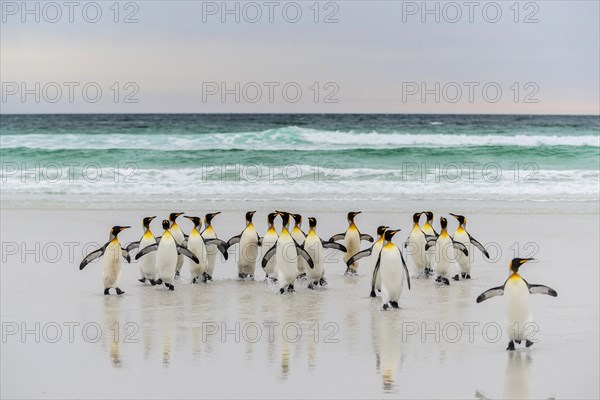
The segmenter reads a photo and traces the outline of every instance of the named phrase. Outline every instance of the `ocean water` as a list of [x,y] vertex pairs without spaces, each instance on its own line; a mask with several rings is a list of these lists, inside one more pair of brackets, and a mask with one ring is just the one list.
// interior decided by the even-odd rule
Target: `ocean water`
[[1,115],[0,143],[2,199],[10,204],[84,203],[88,206],[110,207],[129,202],[136,204],[190,202],[248,203],[275,202],[313,202],[324,208],[343,202],[373,209],[397,208],[403,201],[414,202],[429,200],[453,202],[468,201],[484,204],[541,203],[584,203],[596,208],[600,195],[600,118],[595,116],[452,115],[258,114],[154,114],[148,115],[105,114],[101,115]]

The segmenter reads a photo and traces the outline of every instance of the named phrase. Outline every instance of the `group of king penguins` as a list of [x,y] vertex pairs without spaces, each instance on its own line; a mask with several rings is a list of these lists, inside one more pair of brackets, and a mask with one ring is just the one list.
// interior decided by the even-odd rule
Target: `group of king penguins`
[[[155,237],[149,226],[155,216],[144,218],[142,222],[144,232],[140,240],[122,247],[118,237],[119,233],[131,226],[114,226],[110,231],[108,243],[87,255],[80,264],[80,271],[93,260],[102,257],[104,265],[103,278],[104,294],[108,295],[112,287],[119,296],[125,292],[119,288],[121,269],[121,258],[131,262],[130,253],[137,249],[135,259],[139,261],[140,282],[164,286],[173,292],[175,280],[180,274],[185,257],[189,258],[189,267],[192,284],[211,281],[218,252],[227,260],[229,249],[237,244],[238,278],[253,281],[259,256],[258,246],[263,248],[260,264],[268,281],[277,283],[281,294],[295,291],[294,284],[299,279],[306,279],[308,289],[326,285],[324,249],[329,248],[343,252],[343,259],[347,266],[345,275],[358,275],[359,260],[368,257],[371,286],[370,297],[377,297],[376,291],[381,293],[382,309],[398,308],[405,280],[410,291],[411,286],[408,268],[401,248],[393,242],[394,235],[401,230],[382,226],[377,227],[377,240],[359,231],[354,220],[360,212],[347,213],[348,228],[345,232],[334,235],[327,241],[317,235],[317,218],[309,217],[309,233],[302,231],[302,215],[277,210],[267,215],[268,229],[262,238],[253,225],[254,210],[246,213],[244,231],[226,241],[218,238],[211,221],[219,212],[206,214],[202,231],[203,218],[185,215],[194,225],[190,233],[186,235],[175,221],[184,213],[172,213],[162,222],[163,234]],[[467,218],[461,215],[450,213],[459,223],[452,237],[448,232],[446,218],[440,217],[440,234],[433,228],[434,216],[432,211],[414,212],[412,230],[402,246],[415,272],[412,278],[428,278],[435,273],[435,281],[441,285],[450,285],[450,280],[471,279],[471,252],[475,246],[489,260],[489,255],[485,247],[466,230]],[[525,340],[527,348],[534,343],[526,339],[527,325],[531,320],[528,294],[545,294],[556,297],[558,292],[548,286],[527,283],[518,273],[520,266],[533,258],[514,258],[509,265],[510,275],[503,285],[489,289],[476,298],[477,304],[494,296],[506,295],[506,314],[508,326],[517,328],[510,329],[508,350],[514,350],[514,344]],[[281,232],[277,232],[274,221],[277,217],[281,218]],[[373,243],[369,248],[360,251],[362,241]],[[427,217],[424,225],[419,224],[423,214]],[[290,220],[294,219],[294,227],[290,229]]]

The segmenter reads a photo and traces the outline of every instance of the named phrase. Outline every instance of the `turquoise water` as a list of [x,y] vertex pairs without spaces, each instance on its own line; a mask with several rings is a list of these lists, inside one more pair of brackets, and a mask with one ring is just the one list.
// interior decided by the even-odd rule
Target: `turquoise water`
[[288,200],[306,197],[313,200],[384,201],[435,197],[448,200],[525,200],[544,201],[598,200],[599,195],[600,143],[600,118],[596,116],[437,115],[294,115],[276,114],[212,115],[192,114],[154,115],[4,115],[0,118],[3,198],[69,196],[91,202],[103,195],[117,194],[140,201],[167,194],[173,199],[194,200],[208,197],[214,200]]

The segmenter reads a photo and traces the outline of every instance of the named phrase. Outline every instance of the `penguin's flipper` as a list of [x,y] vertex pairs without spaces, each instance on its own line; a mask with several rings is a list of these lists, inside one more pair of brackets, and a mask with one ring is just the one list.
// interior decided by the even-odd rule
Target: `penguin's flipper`
[[476,302],[479,303],[490,298],[497,296],[502,296],[504,292],[504,285],[500,286],[489,289],[478,296]]
[[401,258],[401,259],[407,280],[408,289],[411,290],[410,275],[404,258],[401,250],[399,249],[398,248]]
[[483,245],[470,235],[469,234],[470,243],[472,244],[482,252],[485,257],[489,259],[490,257],[488,252],[484,247]]
[[557,297],[557,294],[556,290],[544,285],[532,284],[530,284],[526,281],[525,281],[531,294],[544,294],[549,295],[553,297]]
[[263,269],[265,268],[269,260],[275,255],[276,251],[277,244],[275,243],[265,254],[261,262],[261,265]]
[[346,247],[341,244],[334,242],[327,242],[321,239],[321,241],[323,248],[332,248],[338,250],[342,252],[347,252],[347,251]]
[[158,243],[154,243],[156,244],[152,244],[139,251],[138,252],[135,257],[135,260],[137,260],[143,256],[153,251],[156,251],[158,248]]
[[227,243],[228,247],[229,247],[240,242],[241,238],[241,234],[238,235],[233,237],[229,239]]
[[222,254],[225,260],[229,259],[228,258],[228,254],[227,251],[229,246],[226,242],[220,239],[216,238],[212,239],[208,239],[204,241],[205,245],[214,244],[216,245],[218,249]]
[[341,233],[334,235],[327,241],[331,242],[335,241],[342,240],[345,238],[345,233]]
[[347,266],[349,266],[353,264],[357,261],[372,254],[372,247],[369,248],[364,250],[357,253],[350,258],[347,262]]
[[94,260],[100,257],[104,254],[106,248],[106,244],[99,249],[92,252],[87,255],[82,261],[79,268],[81,270],[89,263]]
[[457,250],[461,251],[466,256],[468,256],[468,250],[464,244],[460,242],[455,242],[453,239],[453,247]]
[[183,233],[185,241],[186,240],[189,238],[189,235],[184,233]]
[[195,254],[193,253],[188,249],[182,246],[178,245],[177,246],[177,250],[178,254],[183,255],[184,255],[189,258],[196,263],[199,263],[199,260]]
[[311,269],[315,268],[314,267],[314,262],[311,257],[302,246],[299,246],[296,242],[296,246],[297,254],[298,255],[305,259]]
[[374,293],[375,291],[376,278],[379,271],[381,258],[381,253],[380,251],[376,264],[374,268],[371,285],[371,293]]
[[157,236],[159,237],[155,237],[156,243],[159,244],[162,237],[163,236]]
[[135,249],[139,248],[140,244],[140,241],[134,241],[136,242],[131,242],[131,243],[127,245],[125,249],[128,253],[134,250]]
[[368,241],[372,243],[374,242],[374,240],[372,236],[367,234],[360,234],[360,240],[364,240]]
[[129,253],[126,249],[122,248],[121,249],[121,254],[124,259],[129,263],[131,262],[131,259]]
[[425,248],[426,251],[435,246],[437,242],[437,238],[436,240],[433,236],[428,236],[428,239],[426,243]]
[[185,239],[184,239],[180,245],[182,247],[187,248],[188,244],[188,242],[187,238]]

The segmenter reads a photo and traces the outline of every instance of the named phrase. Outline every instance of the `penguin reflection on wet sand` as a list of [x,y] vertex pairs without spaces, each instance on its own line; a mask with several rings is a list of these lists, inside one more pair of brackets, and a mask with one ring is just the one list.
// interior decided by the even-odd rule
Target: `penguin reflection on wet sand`
[[80,264],[79,269],[82,270],[87,264],[100,257],[103,257],[104,268],[103,272],[104,294],[108,296],[110,288],[115,288],[117,295],[125,293],[119,287],[121,272],[121,256],[129,263],[130,259],[129,253],[122,247],[117,237],[122,230],[130,228],[129,226],[114,226],[111,230],[109,236],[109,241],[100,248],[92,252],[85,257]]
[[530,284],[521,277],[518,272],[520,267],[526,262],[534,260],[533,258],[514,258],[511,262],[509,266],[511,274],[502,286],[492,288],[484,292],[478,296],[476,302],[479,303],[490,298],[505,295],[505,308],[507,328],[510,341],[506,350],[515,350],[515,343],[520,344],[522,340],[525,340],[525,346],[529,347],[534,344],[526,337],[533,332],[528,327],[532,320],[530,305],[529,294],[545,294],[553,297],[557,297],[557,292],[553,289],[544,285],[534,284]]

